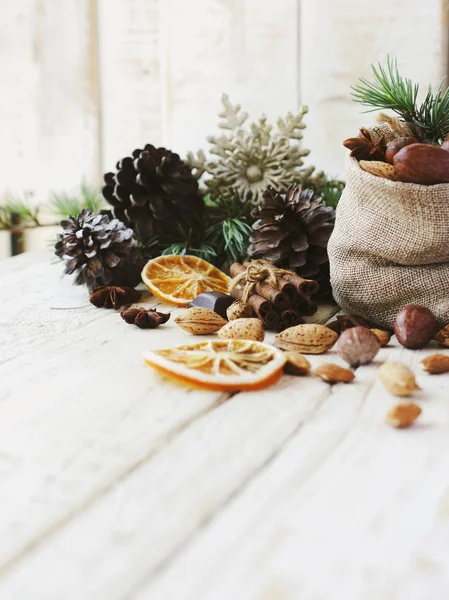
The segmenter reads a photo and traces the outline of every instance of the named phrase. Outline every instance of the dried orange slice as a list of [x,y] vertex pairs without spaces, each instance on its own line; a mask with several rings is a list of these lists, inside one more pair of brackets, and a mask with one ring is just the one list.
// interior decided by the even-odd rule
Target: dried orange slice
[[166,376],[178,382],[205,389],[222,391],[259,390],[275,383],[279,380],[283,372],[283,367],[286,360],[283,352],[265,343],[245,340],[213,340],[167,349],[147,352],[144,357],[146,364]]
[[184,306],[198,295],[204,292],[216,291],[227,293],[230,278],[216,267],[201,258],[193,256],[165,255],[151,260],[146,264],[141,274],[142,279],[150,291],[157,297],[175,305]]

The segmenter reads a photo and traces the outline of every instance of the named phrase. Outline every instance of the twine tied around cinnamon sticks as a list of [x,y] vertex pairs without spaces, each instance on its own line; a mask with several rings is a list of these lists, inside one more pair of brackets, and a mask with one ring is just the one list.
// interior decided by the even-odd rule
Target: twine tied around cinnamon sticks
[[289,270],[279,268],[264,260],[255,260],[244,264],[234,263],[231,267],[230,271],[233,278],[229,288],[230,294],[235,298],[249,305],[267,328],[281,331],[287,327],[299,324],[304,322],[303,317],[313,315],[317,309],[317,305],[311,300],[311,296],[317,293],[319,285],[316,281],[304,279]]
[[244,282],[245,285],[240,300],[246,304],[248,303],[248,299],[254,291],[256,284],[264,281],[269,284],[274,286],[278,286],[278,277],[284,274],[288,274],[295,275],[290,271],[276,267],[259,260],[253,260],[248,266],[245,271],[243,271],[234,277],[229,286],[230,294],[232,290]]

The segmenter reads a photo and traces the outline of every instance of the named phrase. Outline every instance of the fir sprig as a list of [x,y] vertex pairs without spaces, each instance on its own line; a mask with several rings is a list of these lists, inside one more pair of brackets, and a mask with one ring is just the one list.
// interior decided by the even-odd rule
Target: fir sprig
[[369,108],[368,112],[380,109],[389,109],[395,112],[401,120],[416,126],[417,134],[423,141],[431,143],[440,143],[449,133],[449,89],[443,90],[444,79],[440,84],[435,95],[430,85],[422,105],[418,105],[419,83],[413,83],[410,79],[402,77],[398,70],[397,61],[388,57],[386,69],[380,63],[376,66],[372,65],[373,81],[361,78],[358,85],[352,87],[352,96],[355,101]]
[[78,215],[85,207],[92,212],[98,212],[102,207],[103,201],[97,190],[83,183],[78,194],[54,193],[50,202],[51,207],[58,216],[64,219],[71,215],[74,216]]

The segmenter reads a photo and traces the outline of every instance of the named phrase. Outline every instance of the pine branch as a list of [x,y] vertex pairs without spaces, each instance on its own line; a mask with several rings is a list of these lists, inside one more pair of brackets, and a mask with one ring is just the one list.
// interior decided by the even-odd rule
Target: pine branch
[[50,206],[57,216],[64,219],[71,215],[72,216],[77,216],[85,207],[92,212],[97,212],[101,210],[103,204],[103,200],[96,189],[90,187],[83,183],[81,186],[79,194],[75,195],[71,195],[66,193],[54,193],[50,201]]
[[426,97],[422,104],[418,106],[417,101],[419,90],[419,84],[401,76],[398,69],[397,62],[388,57],[386,70],[379,62],[377,68],[372,64],[373,82],[361,78],[358,85],[352,87],[352,96],[355,101],[370,108],[367,112],[379,109],[389,109],[395,112],[403,121],[415,125],[422,140],[431,143],[437,143],[444,139],[449,132],[449,89],[442,91],[444,79],[440,84],[435,96],[429,86]]

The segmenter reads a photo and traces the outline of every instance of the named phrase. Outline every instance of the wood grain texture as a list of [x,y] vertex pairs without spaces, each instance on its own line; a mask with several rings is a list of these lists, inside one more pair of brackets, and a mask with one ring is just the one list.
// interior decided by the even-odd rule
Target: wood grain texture
[[[39,339],[39,344],[8,354],[0,369],[0,598],[13,599],[116,600],[241,598],[247,600],[285,599],[426,600],[444,600],[449,586],[448,473],[449,375],[431,376],[419,370],[418,361],[436,348],[412,353],[393,344],[382,350],[375,364],[359,368],[354,384],[330,386],[316,378],[285,377],[279,384],[260,393],[227,395],[187,391],[155,376],[140,363],[144,348],[178,344],[193,338],[170,322],[156,331],[142,331],[124,324],[116,313],[87,306],[57,313],[55,330],[49,328],[55,297],[65,309],[83,298],[80,290],[59,277],[59,266],[48,266],[45,255],[25,256],[0,264],[1,289],[14,290],[22,280],[21,294],[15,295],[17,306],[8,305],[1,327],[24,311],[31,289],[39,299],[34,313],[17,322],[16,330],[27,329],[29,340]],[[414,368],[423,391],[415,395],[424,412],[419,422],[409,431],[396,431],[383,422],[386,412],[398,400],[384,391],[377,379],[376,365],[385,360],[401,360]],[[344,364],[332,351],[327,355],[310,357],[314,366],[326,361]]]
[[167,0],[162,7],[162,33],[164,41],[164,58],[162,74],[164,81],[164,142],[184,155],[188,151],[207,147],[206,136],[219,134],[217,113],[222,109],[220,99],[223,92],[229,93],[232,102],[241,104],[254,121],[264,112],[274,124],[276,116],[298,108],[297,88],[298,74],[297,49],[298,0],[285,0],[277,3],[255,0]]
[[343,140],[356,134],[361,125],[371,125],[374,121],[373,114],[361,114],[366,108],[352,102],[350,95],[350,86],[356,84],[359,77],[371,77],[370,64],[380,62],[385,63],[388,54],[398,59],[399,66],[404,75],[420,83],[424,95],[430,82],[436,86],[448,71],[447,18],[448,4],[446,0],[430,0],[424,3],[420,0],[380,0],[376,2],[361,2],[357,0],[344,0],[337,2],[326,0],[301,0],[300,54],[302,58],[300,71],[302,96],[301,101],[310,106],[307,129],[304,137],[305,145],[311,149],[311,157],[321,168],[333,173],[343,174],[343,159],[345,151],[342,145]]
[[98,5],[99,41],[99,48],[102,124],[101,142],[103,159],[102,164],[103,171],[114,169],[116,161],[149,142],[158,145],[163,144],[163,113],[162,64],[163,56],[161,22],[161,0],[97,0]]
[[[61,279],[61,264],[49,266],[49,255],[41,254],[34,258],[28,255],[3,263],[0,270],[2,311],[0,318],[1,357],[0,366],[0,493],[2,509],[0,515],[0,571],[87,505],[93,502],[169,441],[174,434],[186,427],[191,420],[220,403],[224,397],[215,392],[196,392],[172,386],[143,366],[142,356],[145,348],[173,342],[170,333],[179,331],[173,323],[165,333],[160,329],[149,332],[127,325],[115,311],[97,309],[89,304],[85,288],[74,287],[68,278]],[[30,304],[28,290],[32,290],[34,302]]]
[[0,124],[2,131],[0,143],[0,158],[2,162],[3,181],[0,185],[3,193],[6,189],[19,194],[26,190],[33,191],[38,202],[47,201],[49,190],[70,190],[79,185],[83,178],[93,183],[98,171],[98,109],[97,81],[92,14],[92,0],[20,0],[14,3],[5,3],[2,9],[1,27],[2,91],[0,102]]

